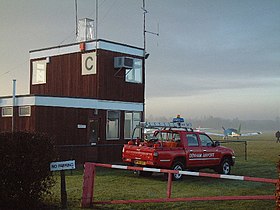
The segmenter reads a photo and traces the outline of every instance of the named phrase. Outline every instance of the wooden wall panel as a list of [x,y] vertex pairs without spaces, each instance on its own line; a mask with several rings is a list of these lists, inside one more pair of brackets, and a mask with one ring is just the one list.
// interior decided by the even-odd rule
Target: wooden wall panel
[[[14,114],[15,114],[14,123],[14,131],[34,131],[35,123],[34,117],[32,115],[30,116],[19,116],[18,113],[18,107],[15,107]],[[12,131],[12,117],[4,117],[0,116],[0,130],[1,132],[5,132],[8,131],[8,132]],[[35,107],[31,107],[31,113],[34,108]]]
[[[46,84],[40,84],[32,85],[32,81],[30,81],[30,93],[33,94],[55,96],[82,97],[89,98],[97,98],[97,75],[81,75],[81,53],[73,53],[71,54],[50,57],[50,61],[47,65],[47,80]],[[30,62],[30,72],[32,72],[32,59]],[[32,78],[32,73],[30,73],[30,78]]]
[[[56,141],[58,145],[71,145],[73,144],[78,145],[85,144],[89,144],[88,138],[88,134],[87,130],[89,127],[89,120],[96,119],[100,120],[100,144],[119,144],[121,140],[106,140],[106,120],[107,110],[98,110],[98,115],[94,115],[94,110],[90,109],[67,108],[61,107],[53,107],[35,106],[35,116],[36,120],[35,123],[35,127],[36,131],[50,133],[56,137]],[[78,129],[76,125],[81,124],[88,126],[86,129]],[[121,130],[123,130],[123,120],[121,120]],[[123,139],[123,132],[121,132],[121,139]],[[122,111],[122,116],[124,115]]]
[[131,83],[125,82],[125,69],[120,70],[117,74],[118,69],[114,69],[114,57],[125,56],[133,57],[131,55],[127,55],[103,50],[98,50],[98,60],[99,82],[99,95],[100,99],[112,100],[125,101],[135,102],[139,102],[144,103],[144,84]]
[[56,150],[58,154],[59,159],[62,160],[75,160],[77,165],[83,165],[85,161],[86,162],[88,161],[99,162],[98,157],[97,148],[95,147],[78,147],[73,146],[69,147],[56,147]]
[[[61,153],[60,157],[63,159],[75,158],[79,163],[83,163],[85,161],[112,162],[121,162],[121,157],[122,145],[127,142],[124,139],[124,112],[121,112],[120,129],[120,139],[112,140],[106,140],[106,134],[107,110],[98,110],[98,114],[96,116],[93,109],[81,109],[57,107],[31,106],[31,116],[21,117],[18,116],[18,109],[16,109],[15,127],[15,131],[32,131],[45,133],[54,138],[55,145],[65,145],[57,149]],[[100,139],[97,143],[97,147],[90,146],[89,141],[89,121],[93,119],[98,119],[100,124],[100,130],[99,134]],[[0,128],[1,132],[7,131],[11,131],[12,123],[12,117],[0,117]],[[88,125],[86,129],[77,129],[78,124]],[[65,146],[66,145],[74,145],[73,147]]]
[[[114,68],[114,57],[123,56],[132,56],[103,50],[98,50],[97,65],[97,75],[81,75],[81,52],[64,55],[50,57],[50,61],[47,65],[47,84],[42,84],[32,85],[30,80],[30,90],[31,94],[55,96],[81,97],[86,98],[95,98],[99,99],[121,101],[137,102],[144,103],[144,84],[131,83],[125,82],[125,69],[121,70],[117,75],[117,69]],[[32,59],[30,62],[30,72],[32,71]],[[32,78],[32,72],[29,77]],[[144,77],[144,70],[143,75]]]
[[[73,156],[80,161],[118,162],[121,162],[121,156],[122,146],[125,142],[123,135],[123,120],[121,120],[120,135],[121,133],[120,139],[112,140],[106,140],[106,120],[107,110],[99,110],[97,115],[94,114],[94,110],[86,109],[80,109],[56,107],[41,107],[37,106],[35,111],[36,119],[36,131],[48,133],[55,138],[55,145],[77,145],[73,147],[64,147],[58,150],[62,152],[60,156],[64,158]],[[93,119],[98,119],[100,123],[100,141],[97,142],[97,146],[95,147],[90,146],[88,137],[89,121]],[[83,124],[87,125],[87,129],[78,129],[76,124]],[[124,117],[124,112],[122,112],[121,119]]]
[[1,117],[0,115],[0,131],[3,132],[8,132],[12,130],[12,117]]
[[77,109],[58,107],[53,108],[51,107],[41,107],[37,106],[35,111],[36,119],[36,131],[48,133],[52,135],[55,139],[55,144],[60,145],[72,145],[72,144],[76,145],[87,144],[87,129],[81,129],[77,128],[77,124],[86,124],[87,126],[88,121],[88,117],[89,109]]

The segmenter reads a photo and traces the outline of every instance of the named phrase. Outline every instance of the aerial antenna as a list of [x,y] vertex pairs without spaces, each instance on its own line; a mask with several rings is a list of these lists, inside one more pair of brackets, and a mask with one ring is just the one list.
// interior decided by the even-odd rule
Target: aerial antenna
[[145,7],[145,0],[143,0],[143,4],[142,8],[143,12],[143,29],[144,45],[144,58],[147,59],[149,55],[149,54],[146,53],[146,33],[148,33],[154,35],[159,36],[159,22],[158,25],[158,32],[156,33],[157,32],[147,31],[146,28],[146,13],[148,13],[148,12]]
[[76,39],[78,36],[78,23],[77,10],[78,10],[77,5],[77,0],[75,0],[75,16],[76,30]]
[[[141,9],[143,10],[143,32],[144,44],[143,48],[144,46],[143,55],[144,59],[143,60],[143,69],[144,67],[143,74],[143,84],[145,85],[146,81],[145,83],[145,73],[146,69],[145,64],[146,66],[146,62],[145,60],[149,57],[149,53],[146,52],[146,33],[148,33],[159,36],[159,32],[157,33],[156,33],[149,31],[146,30],[146,13],[148,13],[148,11],[146,9],[145,4],[145,0],[143,0],[143,4]],[[145,120],[145,90],[144,92],[144,99],[143,114]],[[159,28],[158,29],[159,31]]]
[[[95,18],[95,38],[97,42],[97,40],[98,32],[98,0],[96,0],[95,3],[95,8],[96,6],[95,11],[96,9]],[[96,41],[96,45],[97,43]]]

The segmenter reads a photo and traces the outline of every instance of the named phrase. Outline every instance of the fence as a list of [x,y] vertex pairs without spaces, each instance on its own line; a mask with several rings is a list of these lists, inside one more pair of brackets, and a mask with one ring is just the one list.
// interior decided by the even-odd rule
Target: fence
[[243,140],[228,140],[224,141],[220,141],[221,145],[222,145],[229,148],[233,149],[235,153],[235,156],[238,158],[244,158],[244,160],[247,160],[248,157],[247,150],[248,152],[247,147],[247,141]]
[[[246,196],[227,196],[205,197],[181,198],[171,198],[172,178],[173,173],[193,176],[211,177],[213,178],[228,179],[244,181],[249,181],[269,183],[275,184],[280,182],[276,179],[258,178],[254,177],[240,176],[227,175],[206,173],[186,171],[182,171],[163,169],[148,168],[142,167],[137,167],[118,165],[105,164],[95,163],[91,163],[87,162],[85,165],[83,186],[82,203],[82,208],[87,208],[93,206],[93,204],[125,204],[130,203],[165,202],[195,201],[222,200],[270,200],[279,199],[279,197],[276,198],[274,195],[268,195]],[[130,170],[145,171],[161,173],[168,173],[167,193],[167,198],[152,199],[138,200],[123,200],[103,201],[95,202],[93,201],[94,191],[94,186],[96,170],[95,171],[96,166],[110,168],[126,170]]]

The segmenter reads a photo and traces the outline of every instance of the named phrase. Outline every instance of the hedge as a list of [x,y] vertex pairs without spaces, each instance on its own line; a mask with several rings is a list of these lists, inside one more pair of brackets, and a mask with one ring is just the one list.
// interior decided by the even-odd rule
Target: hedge
[[0,181],[0,207],[6,209],[37,209],[42,203],[42,196],[50,192],[49,189],[54,184],[54,180],[49,168],[49,163],[55,159],[55,153],[54,146],[51,139],[46,135],[38,133],[18,132],[10,133],[12,132],[6,132],[4,133],[0,133]]

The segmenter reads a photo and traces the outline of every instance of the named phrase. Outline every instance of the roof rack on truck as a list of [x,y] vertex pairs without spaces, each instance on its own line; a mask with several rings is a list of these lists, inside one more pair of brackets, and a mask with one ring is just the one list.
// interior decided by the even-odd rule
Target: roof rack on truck
[[136,132],[136,129],[140,129],[141,131],[137,134],[141,136],[145,133],[145,128],[147,132],[148,129],[155,130],[160,130],[158,131],[166,130],[174,130],[183,129],[187,131],[193,132],[192,125],[191,123],[186,123],[183,117],[182,119],[178,114],[176,118],[173,118],[173,122],[139,122],[139,124],[135,126],[134,130],[133,131],[131,140],[132,138],[133,140]]
[[179,122],[140,122],[138,126],[136,127],[140,128],[155,129],[175,129],[180,128],[184,129],[188,131],[192,131],[193,130],[191,126],[193,125],[191,123]]

